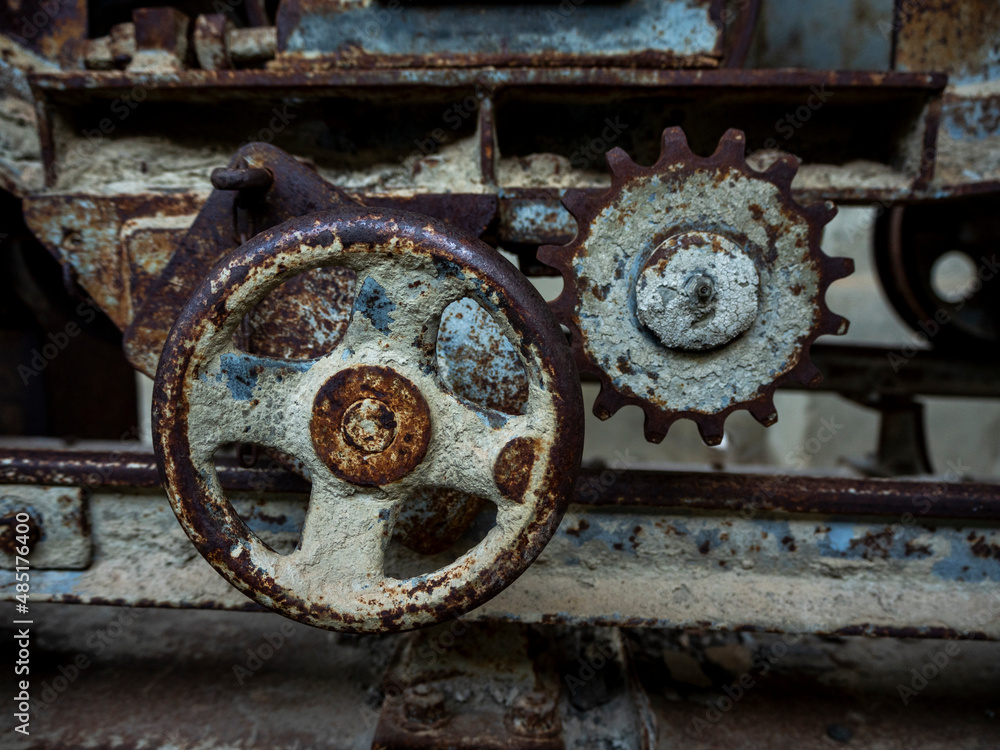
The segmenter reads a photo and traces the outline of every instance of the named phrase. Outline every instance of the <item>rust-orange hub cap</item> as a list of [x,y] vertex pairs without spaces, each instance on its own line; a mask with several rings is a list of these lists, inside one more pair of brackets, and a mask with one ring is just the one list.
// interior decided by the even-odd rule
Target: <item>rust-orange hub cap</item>
[[412,471],[424,458],[430,438],[430,417],[427,403],[413,383],[389,368],[377,366],[358,366],[341,371],[326,382],[319,391],[314,402],[310,428],[313,444],[317,454],[337,477],[360,486],[380,486],[398,480]]

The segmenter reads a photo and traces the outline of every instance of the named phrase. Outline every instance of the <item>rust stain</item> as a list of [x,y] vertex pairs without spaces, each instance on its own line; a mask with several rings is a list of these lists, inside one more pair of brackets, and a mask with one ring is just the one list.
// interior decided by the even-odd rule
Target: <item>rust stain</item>
[[426,401],[412,382],[387,367],[361,366],[340,371],[322,386],[315,399],[310,427],[313,443],[317,453],[335,475],[353,484],[364,486],[381,486],[398,480],[405,476],[423,461],[430,439],[430,412]]
[[494,479],[500,491],[507,499],[520,503],[529,484],[532,472],[540,447],[536,439],[519,437],[512,440],[504,446],[497,458],[493,468]]

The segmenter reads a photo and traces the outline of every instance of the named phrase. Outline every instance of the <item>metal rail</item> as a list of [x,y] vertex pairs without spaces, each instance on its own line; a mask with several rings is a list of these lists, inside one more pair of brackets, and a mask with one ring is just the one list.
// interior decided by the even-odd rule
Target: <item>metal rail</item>
[[[927,479],[871,479],[717,472],[582,470],[571,502],[592,507],[624,506],[725,512],[750,516],[760,513],[779,513],[877,516],[990,520],[1000,520],[1000,485]],[[100,487],[154,488],[161,485],[153,454],[9,449],[0,451],[0,484],[14,484],[80,486],[91,491]],[[273,462],[270,466],[245,468],[228,459],[218,461],[218,477],[226,491],[306,493],[310,487],[307,481]]]

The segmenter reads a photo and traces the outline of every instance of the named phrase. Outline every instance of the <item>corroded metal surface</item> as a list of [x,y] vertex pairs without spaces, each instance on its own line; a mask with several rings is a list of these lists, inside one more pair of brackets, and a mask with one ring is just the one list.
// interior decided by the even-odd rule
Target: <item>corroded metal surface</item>
[[[569,190],[562,201],[578,221],[578,235],[568,246],[539,248],[539,259],[561,271],[565,285],[561,296],[551,304],[561,323],[571,328],[578,367],[602,381],[593,413],[605,420],[625,405],[636,404],[646,413],[645,438],[658,443],[677,418],[694,419],[707,444],[721,442],[726,415],[744,408],[765,426],[777,421],[772,393],[781,382],[813,383],[820,375],[807,356],[812,342],[820,335],[846,333],[847,321],[829,311],[823,298],[830,283],[849,274],[853,267],[849,259],[827,257],[820,248],[821,229],[836,213],[831,203],[803,207],[791,200],[790,187],[798,162],[784,156],[763,174],[745,164],[743,133],[729,130],[712,156],[703,158],[693,155],[680,128],[664,130],[660,160],[650,168],[639,167],[619,148],[607,152],[613,180],[611,190],[599,198]],[[656,253],[670,253],[661,260],[679,258],[679,275],[667,273]],[[704,295],[677,308],[679,295]],[[651,283],[643,271],[651,263],[658,274]],[[704,335],[718,321],[722,334]],[[688,282],[709,279],[687,291]],[[646,285],[653,285],[655,293],[646,295]]]
[[917,2],[902,0],[896,3],[894,24],[893,66],[901,71],[932,70],[948,73],[953,84],[980,82],[998,77],[1000,70],[998,59],[1000,52],[1000,7],[991,0],[921,0]]
[[430,413],[427,402],[413,383],[389,368],[366,365],[339,371],[319,389],[314,402],[310,430],[316,454],[337,477],[353,484],[364,486],[380,486],[394,482],[409,474],[424,458],[431,435]]
[[597,65],[621,65],[651,67],[711,67],[717,65],[722,53],[722,32],[717,22],[720,3],[715,0],[623,0],[610,5],[604,3],[476,5],[418,3],[388,6],[369,0],[352,0],[331,5],[323,0],[286,0],[277,11],[279,65],[298,68],[327,65],[354,67],[445,67]]
[[18,565],[23,569],[25,563],[16,561],[15,554],[20,545],[15,542],[15,521],[20,513],[26,513],[28,517],[30,555],[19,554],[23,558],[29,558],[32,571],[47,570],[85,570],[91,563],[93,547],[85,498],[81,489],[73,487],[52,487],[24,485],[0,487],[0,568],[13,571]]
[[[912,521],[902,516],[902,507],[886,517],[752,512],[739,501],[730,512],[700,512],[693,508],[603,508],[572,506],[536,564],[500,595],[467,614],[465,619],[746,630],[1000,639],[1000,557],[1000,532],[995,521],[940,520],[911,503]],[[131,492],[115,489],[89,498],[95,560],[88,569],[32,575],[32,601],[192,608],[263,609],[228,584],[196,553],[160,491]],[[283,552],[294,550],[307,509],[306,497],[273,496],[262,498],[234,497],[234,508],[261,539]],[[664,489],[664,500],[686,507],[688,479]],[[0,598],[11,602],[15,584],[13,571],[0,571]],[[728,485],[748,501],[736,475]],[[134,544],[137,528],[143,532],[144,546]],[[891,488],[908,483],[882,481],[878,485]],[[850,487],[841,488],[848,500]]]
[[[565,506],[582,449],[582,412],[578,376],[560,330],[532,285],[489,247],[455,229],[413,214],[356,208],[309,215],[261,233],[216,267],[180,314],[161,357],[153,400],[157,456],[174,510],[199,550],[231,584],[257,601],[295,619],[325,628],[368,632],[407,629],[454,616],[488,600],[524,571],[554,531]],[[430,437],[423,461],[401,480],[370,489],[335,478],[315,449],[309,428],[316,393],[343,370],[375,364],[388,368],[418,389],[430,409]],[[351,325],[335,350],[316,360],[276,360],[235,350],[231,339],[244,316],[260,299],[294,274],[324,265],[351,268],[359,279]],[[218,446],[236,440],[270,447],[303,461],[312,476],[312,498],[299,547],[288,556],[275,553],[252,533],[223,494],[211,459]],[[486,310],[514,345],[530,386],[523,415],[506,415],[452,395],[436,376],[435,340],[440,316],[452,301],[469,296]],[[497,525],[485,539],[448,566],[417,578],[397,580],[383,574],[383,556],[399,507],[412,488],[445,486],[491,500],[497,506]],[[495,482],[493,468],[503,448],[516,438],[534,439],[538,447],[533,470],[518,503],[508,499]]]
[[[146,296],[174,252],[174,243],[191,223],[205,199],[205,194],[192,191],[167,195],[154,192],[108,196],[84,194],[39,195],[26,198],[24,205],[25,222],[42,244],[58,259],[74,269],[78,282],[118,327],[124,329],[146,300]],[[142,253],[135,253],[130,241],[140,232],[150,238],[150,231],[174,229],[170,236],[144,243]]]
[[[1000,520],[1000,492],[996,485],[976,482],[937,482],[933,480],[900,480],[774,475],[727,472],[625,471],[609,484],[606,470],[582,469],[571,502],[594,506],[631,506],[731,512],[802,513],[862,516],[898,516],[915,510],[929,519],[962,519],[978,521]],[[0,450],[0,483],[80,486],[92,492],[101,488],[155,488],[161,486],[153,455],[136,453],[112,455],[78,451]],[[243,468],[228,460],[216,460],[218,480],[224,490],[307,494],[310,485],[298,475],[284,469]],[[449,499],[439,520],[420,518],[421,523],[444,524],[455,521],[457,500]],[[471,519],[463,519],[459,525],[466,526]]]
[[[219,259],[257,232],[293,217],[338,205],[356,205],[352,200],[285,152],[263,143],[252,143],[238,150],[224,175],[229,179],[236,173],[272,176],[266,190],[259,185],[255,191],[217,190],[211,194],[159,277],[148,298],[125,327],[125,351],[133,366],[150,375],[155,374],[159,354],[171,325],[193,291]],[[290,307],[299,313],[314,309],[302,338],[308,341],[308,328],[328,333],[337,328],[337,310],[330,310],[328,305],[310,306],[311,290],[299,283],[276,291],[268,304],[275,308]],[[348,272],[330,271],[334,289],[343,282],[337,277]],[[323,278],[311,281],[321,283]]]

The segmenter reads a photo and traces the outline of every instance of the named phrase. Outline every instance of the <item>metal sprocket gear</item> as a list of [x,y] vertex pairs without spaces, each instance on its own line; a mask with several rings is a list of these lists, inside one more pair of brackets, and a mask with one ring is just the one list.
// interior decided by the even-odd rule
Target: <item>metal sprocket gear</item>
[[848,321],[828,309],[824,296],[830,284],[854,271],[851,259],[827,257],[820,248],[822,229],[837,212],[831,202],[802,207],[791,198],[791,184],[799,163],[793,156],[780,157],[766,172],[756,172],[745,163],[745,134],[729,129],[711,157],[693,155],[680,127],[663,131],[660,159],[651,167],[639,167],[618,147],[606,153],[613,179],[610,191],[596,196],[577,190],[567,191],[562,201],[578,222],[578,235],[566,246],[544,246],[538,250],[539,260],[561,271],[565,284],[561,297],[550,303],[558,319],[571,330],[579,370],[597,375],[602,385],[593,413],[605,420],[625,405],[636,404],[645,412],[645,437],[659,443],[675,420],[686,417],[695,421],[706,444],[721,442],[725,417],[743,408],[766,426],[778,420],[772,397],[776,387],[787,380],[815,386],[821,376],[808,357],[811,344],[819,335],[847,333]]

